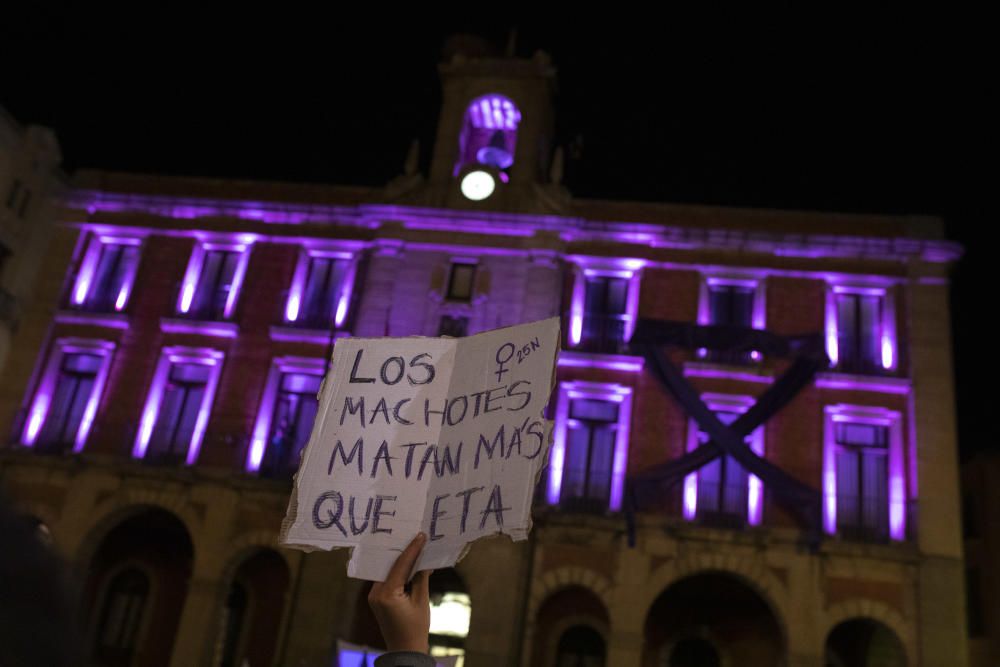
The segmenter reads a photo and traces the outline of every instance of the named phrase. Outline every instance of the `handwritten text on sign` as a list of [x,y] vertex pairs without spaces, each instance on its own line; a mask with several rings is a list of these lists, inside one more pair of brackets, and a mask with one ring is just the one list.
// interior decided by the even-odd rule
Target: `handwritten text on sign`
[[461,339],[431,338],[340,339],[335,346],[332,370],[324,382],[316,421],[300,467],[282,534],[285,544],[310,548],[354,547],[347,573],[361,579],[382,580],[401,549],[422,529],[430,538],[416,569],[453,566],[472,540],[503,532],[516,540],[525,539],[531,526],[530,508],[535,484],[547,457],[552,425],[541,416],[552,388],[554,366],[559,344],[559,318],[553,319],[492,331]]

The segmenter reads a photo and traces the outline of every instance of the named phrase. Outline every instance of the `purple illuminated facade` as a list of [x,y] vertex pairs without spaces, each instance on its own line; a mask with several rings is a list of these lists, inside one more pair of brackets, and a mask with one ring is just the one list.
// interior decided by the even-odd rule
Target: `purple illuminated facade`
[[[723,573],[763,596],[780,629],[768,662],[745,658],[720,630],[696,628],[689,633],[716,642],[732,664],[823,664],[825,643],[838,624],[865,614],[889,629],[913,664],[951,664],[915,658],[962,642],[948,622],[930,624],[915,609],[939,608],[960,619],[956,598],[925,593],[940,581],[956,591],[954,453],[946,318],[947,271],[962,249],[941,239],[939,222],[889,217],[731,209],[575,199],[559,183],[549,157],[551,64],[543,58],[512,63],[506,79],[461,61],[441,66],[447,87],[430,173],[407,173],[383,188],[243,183],[102,173],[80,173],[65,202],[37,308],[26,316],[22,362],[10,371],[2,401],[11,434],[4,479],[52,525],[56,541],[75,554],[95,554],[109,526],[135,506],[156,506],[181,518],[199,556],[192,566],[198,590],[172,612],[178,628],[171,664],[210,664],[238,559],[255,549],[273,550],[291,580],[268,625],[283,638],[249,664],[331,664],[339,638],[355,646],[378,641],[364,634],[365,619],[337,611],[365,608],[358,588],[329,554],[286,555],[275,546],[299,452],[313,419],[312,400],[337,338],[477,333],[559,315],[564,335],[548,412],[555,424],[549,464],[537,483],[532,540],[477,545],[457,569],[473,602],[472,630],[463,645],[471,664],[549,666],[573,623],[595,630],[609,665],[665,665],[676,642],[665,606],[675,583],[706,572]],[[816,540],[776,490],[729,459],[717,458],[646,497],[633,521],[634,546],[629,546],[625,518],[632,477],[676,461],[709,439],[628,344],[642,319],[757,329],[788,337],[815,334],[830,360],[786,405],[748,434],[744,445],[821,498]],[[731,354],[678,346],[667,353],[686,383],[725,424],[747,412],[786,373],[791,361],[750,349]],[[496,191],[481,202],[463,198],[458,180],[473,168],[497,175]],[[516,586],[488,587],[498,566],[524,574]],[[45,472],[68,457],[80,465],[72,475]],[[65,486],[38,502],[39,479]],[[97,600],[107,583],[89,583]]]

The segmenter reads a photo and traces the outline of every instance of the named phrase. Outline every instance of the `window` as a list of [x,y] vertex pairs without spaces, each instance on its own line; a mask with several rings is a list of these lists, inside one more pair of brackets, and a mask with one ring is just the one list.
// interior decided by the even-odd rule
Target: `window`
[[113,578],[108,586],[103,606],[100,613],[94,655],[102,664],[131,664],[131,660],[136,648],[150,589],[149,578],[142,572],[134,567],[119,573]]
[[247,245],[237,244],[200,243],[195,247],[183,281],[178,307],[179,313],[188,317],[201,320],[224,320],[232,317],[249,256],[249,251]]
[[356,264],[349,254],[323,253],[316,250],[303,253],[296,271],[286,307],[286,321],[295,326],[314,329],[328,329],[341,326],[346,319]]
[[[746,470],[734,459],[727,454],[715,459],[698,470],[697,474],[697,515],[699,519],[730,525],[741,526],[745,520],[749,487],[749,476]],[[739,416],[735,412],[717,412],[716,416],[725,424],[730,424]],[[698,445],[706,443],[710,440],[708,435],[699,430],[697,434]],[[749,437],[744,440],[749,444]]]
[[71,306],[97,312],[121,312],[126,306],[134,281],[140,253],[140,239],[114,239],[95,235],[91,240],[80,266],[71,297]]
[[447,300],[469,302],[473,296],[476,270],[476,264],[454,263],[451,266],[446,297]]
[[439,326],[438,336],[463,337],[467,335],[469,317],[442,315]]
[[[738,279],[722,278],[710,276],[703,281],[700,299],[698,320],[699,324],[762,329],[764,325],[764,300],[763,281],[756,279]],[[699,356],[713,362],[729,364],[743,364],[759,359],[759,353],[753,352],[699,349]]]
[[827,306],[827,352],[836,369],[843,372],[858,374],[876,374],[894,370],[896,366],[895,310],[891,292],[885,288],[852,287],[836,285],[829,291]]
[[452,567],[432,572],[429,584],[430,598],[430,620],[429,635],[430,655],[434,657],[457,656],[456,667],[464,665],[465,641],[469,631],[471,615],[471,600],[460,577]]
[[322,375],[290,372],[282,373],[271,419],[271,432],[261,471],[262,476],[279,476],[291,474],[298,466],[301,452],[309,439],[318,408],[318,394],[322,380]]
[[571,400],[567,425],[567,443],[562,483],[562,504],[569,507],[602,511],[607,507],[610,497],[613,455],[615,447],[618,416],[618,404],[609,401],[586,399]]
[[222,626],[223,630],[222,651],[222,656],[218,667],[238,667],[237,656],[243,635],[245,621],[248,604],[248,596],[245,588],[239,582],[233,582],[228,593],[223,611]]
[[613,353],[618,352],[624,341],[628,287],[628,281],[622,278],[604,277],[586,278],[584,315],[581,348],[595,352]]
[[883,425],[861,423],[839,422],[834,424],[834,437],[836,445],[837,511],[837,528],[839,533],[850,538],[880,540],[888,538],[888,428]]
[[[744,469],[742,465],[729,455],[722,455],[684,478],[683,511],[685,519],[691,520],[695,519],[725,527],[741,527],[746,523],[757,525],[761,522],[763,505],[763,489],[761,480]],[[702,398],[723,424],[730,425],[755,402],[753,398],[741,396],[706,394]],[[700,429],[696,421],[691,419],[689,425],[687,450],[692,451],[710,440],[709,436]],[[763,428],[757,428],[743,440],[756,455],[763,456],[764,452]]]
[[36,448],[47,453],[61,453],[74,445],[85,412],[101,369],[103,365],[103,357],[93,354],[63,354],[59,370],[51,405],[38,437]]
[[560,637],[557,649],[556,667],[603,667],[605,663],[605,643],[601,635],[594,629],[584,625],[577,625],[566,630]]
[[620,510],[628,446],[628,436],[631,402],[631,389],[620,385],[579,382],[561,383],[556,416],[555,442],[551,454],[547,497],[549,504],[559,504],[569,509],[587,511]]
[[193,464],[197,458],[222,364],[223,354],[215,349],[172,347],[165,349],[159,361],[143,412],[133,453],[134,458],[144,458],[156,462]]
[[20,439],[26,446],[34,446],[44,453],[62,453],[68,450],[81,451],[89,434],[107,376],[115,344],[107,341],[71,338],[57,339],[42,374],[28,411],[28,418]]
[[287,356],[275,358],[268,376],[254,428],[253,436],[246,460],[246,470],[269,476],[286,476],[298,467],[301,452],[308,441],[318,408],[318,395],[327,367],[325,359]]
[[839,534],[848,539],[881,541],[906,539],[906,476],[904,470],[904,453],[902,420],[900,413],[882,408],[841,405],[825,407],[823,483],[824,509],[824,528],[828,534]]
[[640,260],[601,260],[597,262],[592,258],[583,258],[576,261],[587,262],[576,269],[569,315],[568,342],[571,347],[592,353],[617,354],[622,352],[634,329],[638,305]]
[[162,401],[152,433],[146,458],[171,462],[178,461],[186,455],[188,446],[193,436],[210,377],[211,368],[198,363],[177,363],[170,366]]

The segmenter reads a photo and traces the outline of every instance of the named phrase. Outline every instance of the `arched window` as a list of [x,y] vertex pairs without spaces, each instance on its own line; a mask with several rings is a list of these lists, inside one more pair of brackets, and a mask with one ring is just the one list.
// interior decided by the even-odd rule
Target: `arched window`
[[514,102],[505,96],[497,94],[488,94],[473,99],[466,110],[459,138],[458,156],[453,174],[457,176],[462,169],[468,165],[475,164],[494,167],[502,173],[501,180],[506,178],[505,172],[513,165],[517,139],[517,129],[521,118],[521,114]]
[[139,569],[129,568],[116,575],[108,585],[96,635],[95,657],[104,665],[128,665],[138,642],[138,636],[150,589],[149,578]]
[[719,667],[720,659],[717,651],[710,641],[700,638],[688,638],[680,641],[674,646],[670,654],[668,667]]
[[593,628],[583,625],[577,625],[569,628],[561,636],[558,643],[556,665],[558,667],[605,667],[605,643],[601,635]]
[[237,655],[239,651],[245,623],[248,597],[246,590],[240,583],[234,581],[230,588],[223,611],[222,626],[223,630],[222,655],[219,665],[221,667],[237,667]]
[[463,667],[465,648],[465,642],[469,629],[471,614],[471,600],[460,577],[453,568],[435,571],[431,576],[429,587],[430,593],[431,612],[429,642],[431,655],[435,657],[458,656],[456,667]]

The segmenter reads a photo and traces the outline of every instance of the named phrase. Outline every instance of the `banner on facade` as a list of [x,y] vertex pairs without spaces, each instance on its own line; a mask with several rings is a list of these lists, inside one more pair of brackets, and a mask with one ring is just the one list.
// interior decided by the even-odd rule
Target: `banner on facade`
[[298,471],[281,534],[282,543],[307,550],[352,547],[348,576],[382,582],[399,553],[420,530],[429,538],[416,569],[438,569],[456,564],[473,540],[503,533],[515,540],[525,539],[530,529],[533,492],[547,459],[553,425],[542,416],[554,383],[554,371],[560,343],[559,318],[552,319],[490,331],[464,338],[342,338],[335,345],[332,367],[321,388],[318,413]]

